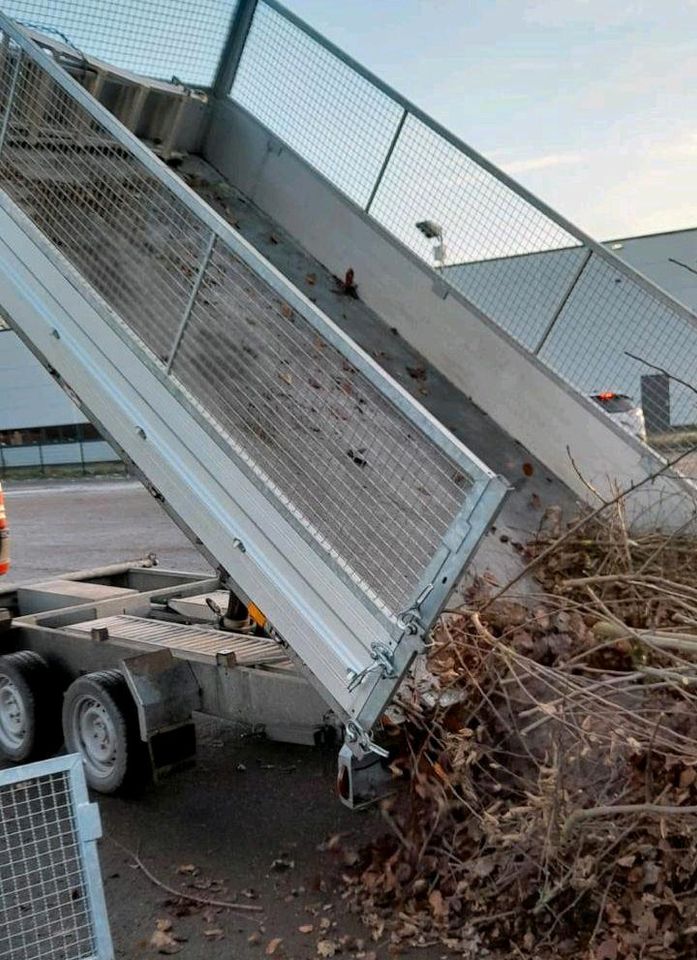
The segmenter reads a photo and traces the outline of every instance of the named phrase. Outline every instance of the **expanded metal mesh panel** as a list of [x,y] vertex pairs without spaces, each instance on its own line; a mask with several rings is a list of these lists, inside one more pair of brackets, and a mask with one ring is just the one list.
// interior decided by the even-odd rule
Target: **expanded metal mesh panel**
[[83,52],[125,69],[166,80],[176,76],[188,84],[211,85],[237,0],[108,0],[3,0],[2,9],[6,14],[30,26],[55,32]]
[[5,116],[9,95],[13,93],[0,160],[1,186],[156,354],[165,354],[191,293],[209,234],[188,209],[54,82],[24,54],[18,62],[12,50],[0,78],[0,115]]
[[71,795],[69,773],[62,771],[4,784],[0,781],[0,956],[5,960],[85,960],[96,957],[98,953],[87,879]]
[[402,113],[401,108],[340,60],[262,2],[257,8],[235,79],[234,94],[236,99],[357,203],[365,206]]
[[394,613],[404,608],[417,587],[426,559],[435,553],[471,485],[469,478],[386,400],[335,348],[225,247],[216,245],[174,362],[173,373],[223,429],[260,480],[273,490],[299,522],[350,576],[363,582],[373,598]]
[[472,459],[420,425],[406,397],[392,401],[347,359],[353,348],[342,354],[322,315],[305,317],[282,300],[272,284],[242,262],[229,243],[187,205],[186,200],[90,113],[26,51],[20,53],[10,44],[0,76],[0,117],[5,117],[0,138],[0,184],[101,297],[129,329],[212,426],[224,448],[322,556],[372,609],[391,619],[411,605],[424,586],[424,574],[437,553],[442,560],[444,536],[470,503]]
[[[643,399],[650,440],[659,452],[669,454],[690,448],[697,438],[697,410],[680,378],[696,385],[697,328],[678,307],[652,294],[619,264],[593,252],[580,237],[465,148],[436,129],[423,114],[416,115],[407,103],[390,96],[272,4],[263,0],[258,5],[231,96],[398,239],[528,350],[538,355],[582,393],[610,390],[627,391],[637,403]],[[416,226],[428,219],[439,228],[440,236],[427,240]],[[633,341],[641,350],[648,364],[641,365],[625,356]],[[648,363],[665,368],[664,382],[641,379],[655,372]],[[681,462],[681,471],[697,477],[693,458]],[[602,268],[608,275],[607,281],[589,280]]]

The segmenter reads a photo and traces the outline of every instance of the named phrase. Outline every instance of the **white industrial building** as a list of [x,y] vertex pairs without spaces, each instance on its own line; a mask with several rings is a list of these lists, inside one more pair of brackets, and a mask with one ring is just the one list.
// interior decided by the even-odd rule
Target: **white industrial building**
[[697,228],[688,229],[622,239],[608,242],[606,246],[632,266],[691,309],[697,310]]
[[[84,465],[114,461],[119,459],[14,333],[6,328],[0,319],[0,472],[19,467],[47,468],[60,464]],[[544,286],[537,282],[550,258],[570,258],[578,255],[578,247],[499,259],[445,265],[443,275],[464,293],[478,288],[477,275],[486,272],[488,296],[499,296],[498,316],[505,316],[505,305],[515,285],[515,320],[510,323],[509,330],[515,337],[534,327]],[[693,310],[697,310],[697,228],[607,241],[605,245],[632,266]],[[611,389],[629,391],[640,399],[638,385],[619,382],[609,370],[598,371],[599,382],[588,385],[588,391]],[[491,276],[497,273],[499,282],[491,284]],[[525,302],[526,287],[530,292],[530,303]],[[572,370],[560,370],[573,379]]]
[[118,460],[116,455],[60,387],[56,383],[14,332],[8,329],[0,317],[0,475],[20,468],[46,470],[54,466],[68,464],[87,467],[93,464]]

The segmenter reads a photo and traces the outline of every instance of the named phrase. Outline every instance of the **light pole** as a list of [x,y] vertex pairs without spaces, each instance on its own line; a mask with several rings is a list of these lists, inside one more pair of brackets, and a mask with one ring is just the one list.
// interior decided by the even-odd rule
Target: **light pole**
[[414,224],[422,235],[428,239],[437,241],[432,248],[435,269],[440,273],[443,269],[446,254],[446,250],[443,238],[443,229],[441,225],[431,220],[424,220]]

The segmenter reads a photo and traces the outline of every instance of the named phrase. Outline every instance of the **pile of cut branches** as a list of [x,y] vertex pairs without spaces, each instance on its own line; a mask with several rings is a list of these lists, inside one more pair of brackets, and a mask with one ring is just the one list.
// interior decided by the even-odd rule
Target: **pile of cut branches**
[[388,936],[394,945],[442,944],[465,956],[577,957],[592,960],[693,957],[697,955],[697,537],[692,533],[630,537],[619,505],[552,541],[541,535],[527,547],[536,585],[516,596],[476,583],[463,610],[444,615],[433,634],[427,659],[403,690],[385,725],[394,742],[393,772],[408,787],[381,803],[391,831],[363,852],[345,891],[379,939]]

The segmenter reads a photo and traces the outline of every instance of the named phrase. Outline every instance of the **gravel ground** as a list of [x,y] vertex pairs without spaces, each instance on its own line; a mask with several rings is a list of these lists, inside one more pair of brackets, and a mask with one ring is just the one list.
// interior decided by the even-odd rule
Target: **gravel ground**
[[[360,845],[361,839],[381,826],[377,810],[354,814],[342,807],[334,795],[335,753],[245,738],[229,727],[207,720],[198,723],[199,749],[197,764],[150,788],[137,798],[98,798],[105,833],[100,845],[106,896],[116,954],[120,959],[157,956],[149,942],[158,919],[171,921],[173,935],[184,937],[179,954],[188,960],[226,960],[264,957],[272,939],[283,938],[272,955],[287,960],[316,957],[318,940],[365,935],[354,916],[347,912],[335,884],[341,870],[341,851]],[[66,570],[107,563],[156,551],[164,566],[206,571],[206,564],[160,508],[138,484],[123,480],[67,481],[5,484],[13,548],[12,582],[41,578]],[[234,899],[264,908],[258,915],[195,909],[182,917],[166,892],[150,882],[117,843],[137,852],[145,864],[163,883],[179,888],[192,883],[191,892],[213,899]],[[339,849],[331,854],[317,848],[334,834],[343,835]],[[387,957],[387,945],[368,943],[364,949]],[[341,956],[353,957],[357,951],[345,947]],[[421,949],[419,957],[439,956]],[[312,924],[312,933],[298,931]]]

